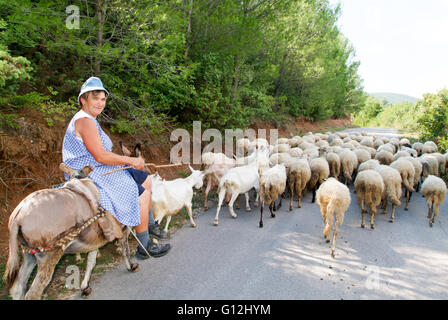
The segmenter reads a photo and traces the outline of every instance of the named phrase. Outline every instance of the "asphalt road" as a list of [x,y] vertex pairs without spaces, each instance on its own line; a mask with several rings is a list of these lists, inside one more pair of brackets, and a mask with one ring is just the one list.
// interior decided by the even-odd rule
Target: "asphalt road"
[[[259,209],[253,209],[252,213],[245,212],[242,198],[241,203],[243,209],[237,210],[238,218],[233,220],[226,206],[221,210],[219,227],[213,226],[216,205],[196,217],[197,228],[192,228],[187,224],[173,235],[170,241],[172,248],[169,254],[161,258],[153,258],[140,262],[141,270],[135,274],[127,272],[124,263],[91,283],[93,293],[90,299],[162,299],[167,300],[178,299],[197,300],[294,299],[448,299],[448,218],[446,201],[440,208],[440,214],[432,228],[428,224],[426,203],[420,193],[413,195],[408,212],[401,207],[397,208],[394,224],[387,221],[390,215],[377,214],[375,230],[370,230],[368,216],[365,229],[360,228],[361,216],[356,196],[352,191],[352,200],[337,239],[335,259],[330,257],[330,244],[326,244],[322,234],[323,223],[318,206],[311,203],[311,194],[307,194],[302,203],[302,208],[288,212],[289,199],[285,199],[275,218],[271,218],[267,206],[264,215],[264,228],[258,228]],[[381,134],[396,135],[395,131],[380,129]]]

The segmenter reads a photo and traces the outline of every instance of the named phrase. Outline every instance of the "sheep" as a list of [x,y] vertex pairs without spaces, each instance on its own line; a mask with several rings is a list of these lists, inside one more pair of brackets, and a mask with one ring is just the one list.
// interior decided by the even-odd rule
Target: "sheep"
[[330,233],[333,226],[333,217],[335,217],[335,226],[333,234],[333,240],[331,248],[331,255],[333,259],[335,255],[336,236],[337,238],[338,228],[342,225],[345,212],[349,206],[351,199],[348,187],[333,178],[329,178],[321,185],[317,191],[317,203],[320,209],[323,220],[325,225],[323,233],[327,243],[330,242]]
[[380,164],[380,162],[378,160],[373,159],[366,161],[359,165],[358,170],[357,169],[358,174],[363,171],[368,170],[372,170],[379,166]]
[[394,154],[393,159],[393,161],[395,161],[400,158],[403,157],[408,157],[412,156],[406,151],[398,151],[398,152]]
[[255,187],[257,194],[259,189],[259,172],[257,162],[252,162],[244,166],[236,167],[230,169],[224,174],[220,180],[218,188],[218,203],[217,210],[214,221],[214,225],[218,227],[219,221],[219,214],[226,192],[231,193],[231,198],[229,204],[229,210],[232,217],[236,219],[237,217],[233,209],[233,204],[240,193],[241,194],[245,193],[246,201],[246,211],[251,211],[249,204],[249,197],[248,192]]
[[437,146],[433,141],[427,141],[423,144],[422,153],[422,154],[427,153],[434,153],[438,151],[438,147]]
[[423,154],[418,158],[421,159],[428,163],[429,169],[429,174],[431,175],[440,176],[439,173],[439,162],[437,157],[431,154]]
[[378,150],[379,147],[385,144],[384,143],[381,139],[376,139],[373,144],[373,147]]
[[292,158],[292,156],[288,153],[274,153],[276,154],[272,154],[269,159],[270,165],[273,166],[279,164],[285,164],[291,160]]
[[423,147],[423,143],[419,142],[416,142],[412,144],[412,148],[417,151],[417,155],[420,156],[422,153]]
[[274,147],[272,152],[273,154],[278,153],[287,153],[291,148],[289,144],[278,144],[275,146]]
[[[390,164],[391,167],[398,170],[400,173],[402,179],[402,183],[405,188],[406,188],[408,192],[415,192],[414,187],[413,189],[415,171],[414,166],[411,161],[408,160],[403,158],[400,158]],[[407,208],[404,209],[407,210]]]
[[411,156],[415,158],[416,157],[418,156],[418,152],[414,149],[406,146],[401,146],[400,151],[404,151],[408,152]]
[[439,177],[444,175],[445,174],[446,160],[445,156],[438,152],[433,152],[435,153],[431,153],[431,156],[436,157],[438,161],[439,166],[438,167]]
[[303,151],[303,156],[307,156],[309,159],[313,159],[319,157],[319,149],[315,147],[311,148],[308,148]]
[[340,158],[337,153],[332,152],[329,152],[326,157],[329,166],[330,172],[330,176],[336,178],[337,180],[340,174],[341,166],[341,164]]
[[342,146],[343,144],[343,143],[342,139],[338,138],[334,138],[330,143],[329,141],[330,146]]
[[394,161],[394,157],[392,152],[389,151],[384,149],[385,150],[381,150],[376,154],[374,159],[378,160],[382,165],[389,165]]
[[361,149],[363,149],[368,151],[370,154],[372,159],[373,158],[374,158],[377,152],[378,151],[374,148],[362,145],[360,145],[356,148]]
[[381,151],[385,150],[393,154],[395,153],[395,148],[392,144],[388,143],[386,144],[385,144],[381,146],[377,149],[377,153]]
[[153,179],[152,186],[152,198],[154,218],[156,222],[160,223],[165,216],[167,216],[166,225],[163,231],[168,232],[168,227],[172,216],[178,213],[181,209],[185,207],[189,216],[192,228],[197,226],[193,219],[192,214],[192,206],[193,188],[200,189],[203,184],[204,173],[189,166],[192,173],[188,178],[180,178],[170,181],[163,181],[159,179]]
[[425,198],[428,206],[428,213],[427,218],[431,220],[429,220],[429,225],[431,228],[435,221],[434,222],[435,217],[439,215],[439,205],[443,204],[444,200],[447,190],[445,182],[440,178],[433,175],[429,175],[422,185],[421,192]]
[[288,144],[289,140],[288,138],[278,138],[275,144],[277,145],[284,144]]
[[288,185],[290,193],[290,202],[289,211],[292,211],[292,204],[294,196],[294,189],[297,194],[298,208],[301,208],[301,203],[302,195],[311,177],[311,170],[308,161],[305,159],[294,159],[289,162],[288,167]]
[[248,155],[249,153],[249,146],[251,145],[251,141],[247,138],[237,139],[236,144],[237,152],[242,152],[243,155]]
[[303,150],[298,147],[295,147],[291,148],[288,152],[291,156],[291,157],[295,158],[299,158],[302,157],[303,153]]
[[411,145],[409,139],[405,138],[403,138],[399,140],[399,144],[400,146],[404,146],[411,147]]
[[[414,168],[414,177],[413,186],[418,193],[419,189],[419,183],[422,172],[422,166],[421,162],[417,160],[417,159],[410,156],[408,157],[401,157],[411,162],[413,164]],[[408,193],[406,189],[405,195],[407,199],[406,200],[405,210],[407,211],[408,207],[408,204],[412,195],[411,191]]]
[[224,163],[228,164],[235,163],[235,160],[228,157],[225,154],[221,153],[206,152],[202,154],[201,159],[201,163],[205,168],[203,169],[207,168],[214,163]]
[[343,176],[345,180],[345,184],[348,185],[350,184],[352,180],[352,176],[355,170],[358,166],[358,161],[357,157],[355,153],[349,150],[344,150],[344,151],[339,154],[339,155],[341,162],[341,167]]
[[356,154],[358,161],[358,165],[360,165],[362,163],[371,159],[371,155],[368,150],[362,149],[355,149],[354,152]]
[[377,206],[380,204],[384,190],[384,183],[381,175],[377,171],[371,170],[365,170],[358,174],[355,180],[354,185],[356,192],[358,204],[360,205],[362,218],[361,223],[361,227],[365,229],[364,215],[367,211],[368,207],[370,210],[371,223],[370,225],[371,229],[374,229],[374,216],[377,210]]
[[361,145],[369,147],[374,148],[373,139],[373,137],[366,137],[361,140],[360,145]]
[[304,140],[302,139],[298,139],[294,137],[290,139],[288,139],[288,143],[292,149],[293,148],[300,146],[298,145]]
[[[263,226],[263,222],[262,217],[265,203],[269,205],[270,212],[273,219],[275,216],[274,212],[278,210],[281,206],[281,201],[282,199],[281,194],[285,191],[286,185],[286,168],[284,164],[279,164],[269,169],[264,171],[260,177],[259,188],[259,193],[261,201],[260,214],[260,218],[259,227],[262,228]],[[280,201],[277,207],[275,206],[275,202],[279,197],[280,194]]]
[[316,191],[319,187],[329,176],[330,172],[328,163],[326,159],[326,152],[327,152],[325,148],[320,148],[319,151],[320,157],[312,159],[310,161],[311,177],[308,184],[308,188],[312,191],[313,195],[312,199],[312,203],[315,203]]
[[355,148],[353,145],[353,144],[346,142],[348,143],[344,143],[340,146],[343,148],[351,150],[354,150]]
[[401,205],[400,199],[402,195],[402,180],[399,171],[389,166],[385,165],[380,165],[373,169],[380,174],[383,179],[384,185],[384,191],[382,197],[382,205],[383,213],[387,214],[388,199],[392,202],[392,211],[388,222],[393,222],[395,218],[395,213],[396,207]]

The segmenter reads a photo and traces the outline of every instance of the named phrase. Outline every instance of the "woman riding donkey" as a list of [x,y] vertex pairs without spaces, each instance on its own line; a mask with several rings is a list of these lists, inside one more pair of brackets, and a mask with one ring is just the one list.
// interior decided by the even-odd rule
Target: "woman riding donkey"
[[[64,137],[62,154],[64,163],[73,169],[78,170],[89,164],[94,170],[88,175],[96,184],[100,195],[101,206],[112,214],[122,224],[135,227],[140,244],[137,250],[137,256],[140,260],[149,258],[145,250],[153,257],[160,257],[166,254],[171,248],[170,244],[161,245],[157,244],[150,239],[149,234],[161,240],[168,239],[168,235],[154,220],[152,212],[151,189],[151,179],[147,172],[141,171],[144,167],[144,160],[140,157],[131,157],[119,155],[112,152],[112,142],[108,135],[104,132],[97,120],[98,115],[104,110],[109,93],[103,86],[101,80],[97,77],[90,77],[82,86],[78,98],[80,109],[74,116],[69,124]],[[119,171],[108,175],[103,175],[104,173],[125,166],[132,166],[133,168]]]

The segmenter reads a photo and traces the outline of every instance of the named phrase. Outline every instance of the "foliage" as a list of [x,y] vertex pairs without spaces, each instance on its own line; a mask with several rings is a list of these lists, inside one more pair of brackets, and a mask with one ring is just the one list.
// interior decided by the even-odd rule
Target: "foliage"
[[446,136],[446,128],[448,124],[447,118],[448,104],[448,89],[444,89],[435,94],[425,94],[422,100],[417,101],[417,107],[421,110],[422,116],[418,120],[420,135],[421,139],[426,140],[434,140],[437,138]]
[[[55,115],[72,109],[74,102],[68,100],[77,96],[81,85],[90,75],[100,76],[111,94],[102,120],[110,124],[113,131],[134,133],[145,129],[157,134],[175,124],[190,128],[193,120],[202,120],[203,127],[228,128],[245,127],[258,119],[270,120],[280,123],[289,115],[318,119],[347,115],[363,104],[361,80],[357,74],[359,63],[354,60],[354,49],[336,27],[341,8],[331,6],[328,0],[210,0],[172,0],[168,1],[124,0],[94,1],[0,0],[0,49],[11,56],[10,64],[15,66],[15,74],[0,71],[0,81],[9,81],[10,93],[0,95],[0,108],[24,107],[27,98],[47,106],[41,110],[49,116],[49,124],[56,119]],[[80,29],[66,28],[67,5],[79,6],[80,14]],[[48,88],[53,88],[58,94],[53,96]]]

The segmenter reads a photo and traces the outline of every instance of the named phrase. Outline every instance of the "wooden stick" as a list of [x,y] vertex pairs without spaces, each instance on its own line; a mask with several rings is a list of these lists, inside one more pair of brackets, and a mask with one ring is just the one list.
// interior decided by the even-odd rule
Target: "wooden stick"
[[[182,163],[174,164],[161,165],[157,165],[153,163],[145,163],[145,166],[148,166],[158,168],[172,167],[175,166],[183,165]],[[120,168],[113,170],[112,170],[103,174],[103,176],[108,174],[123,170],[131,168],[133,168],[133,166],[127,166],[125,167]]]

